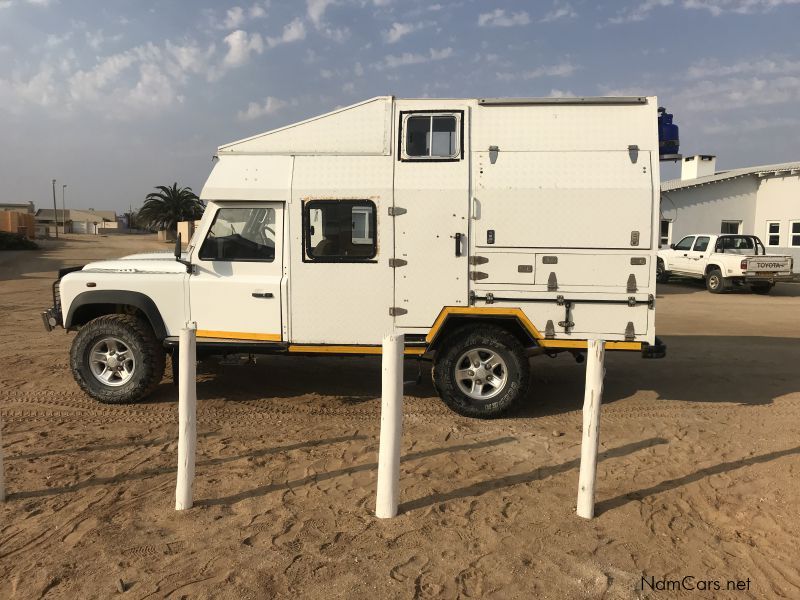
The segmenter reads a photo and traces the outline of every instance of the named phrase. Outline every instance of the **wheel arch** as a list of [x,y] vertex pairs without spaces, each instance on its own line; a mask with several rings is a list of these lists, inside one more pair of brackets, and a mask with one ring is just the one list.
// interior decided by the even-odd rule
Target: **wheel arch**
[[67,314],[64,320],[64,328],[68,329],[85,324],[93,319],[106,314],[122,313],[129,314],[130,308],[126,312],[125,308],[129,307],[140,313],[146,318],[158,339],[163,341],[167,336],[167,331],[162,317],[154,301],[148,296],[142,293],[128,290],[98,290],[83,292],[77,295],[71,303]]
[[506,330],[517,338],[524,347],[538,346],[537,341],[543,337],[522,311],[517,308],[476,308],[446,307],[440,313],[426,338],[429,350],[436,350],[450,333],[467,325],[475,326],[486,325],[492,325]]
[[720,273],[723,277],[725,275],[725,271],[721,265],[716,263],[708,263],[704,271],[704,276],[708,276],[711,271],[715,269],[720,271]]

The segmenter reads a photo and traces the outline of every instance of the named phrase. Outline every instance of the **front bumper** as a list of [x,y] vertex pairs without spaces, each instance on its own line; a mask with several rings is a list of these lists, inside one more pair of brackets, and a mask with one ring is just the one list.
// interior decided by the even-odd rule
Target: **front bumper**
[[42,312],[41,315],[45,329],[49,332],[53,330],[55,327],[63,325],[61,321],[60,315],[55,308],[51,308],[47,310]]

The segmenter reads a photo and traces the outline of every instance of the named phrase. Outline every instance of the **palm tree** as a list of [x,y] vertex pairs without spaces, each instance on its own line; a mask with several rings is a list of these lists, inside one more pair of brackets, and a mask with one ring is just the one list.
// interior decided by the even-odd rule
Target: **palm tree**
[[178,188],[176,181],[171,187],[163,186],[156,186],[157,192],[152,192],[147,195],[144,204],[137,214],[137,223],[146,224],[152,228],[163,229],[174,232],[177,230],[177,223],[181,221],[193,221],[201,217],[205,208],[202,202],[190,187]]

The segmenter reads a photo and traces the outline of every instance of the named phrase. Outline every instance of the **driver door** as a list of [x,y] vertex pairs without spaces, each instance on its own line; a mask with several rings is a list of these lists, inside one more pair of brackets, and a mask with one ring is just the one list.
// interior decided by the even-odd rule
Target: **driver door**
[[282,299],[281,286],[283,275],[282,248],[284,204],[276,202],[248,202],[209,205],[217,209],[210,226],[192,252],[193,273],[189,279],[189,296],[191,320],[197,322],[197,339],[238,340],[279,342],[283,339],[281,305]]

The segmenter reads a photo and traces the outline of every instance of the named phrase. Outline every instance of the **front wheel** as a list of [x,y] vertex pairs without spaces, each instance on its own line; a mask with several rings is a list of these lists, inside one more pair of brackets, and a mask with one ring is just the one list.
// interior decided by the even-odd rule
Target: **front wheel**
[[660,257],[657,261],[656,275],[656,279],[658,283],[668,283],[670,276],[670,272],[666,270],[664,262]]
[[444,402],[453,410],[463,416],[481,418],[496,418],[525,396],[529,385],[529,363],[521,343],[507,331],[498,327],[482,325],[477,327],[458,330],[444,340],[434,359],[432,375],[435,388]]
[[129,315],[114,314],[99,317],[89,322],[80,329],[73,342],[70,355],[71,370],[78,385],[89,395],[102,403],[119,404],[138,401],[148,395],[162,379],[165,366],[165,351],[156,338],[149,324],[136,317]]
[[709,270],[706,276],[706,286],[708,291],[712,293],[721,293],[725,291],[726,283],[721,271],[717,267]]

